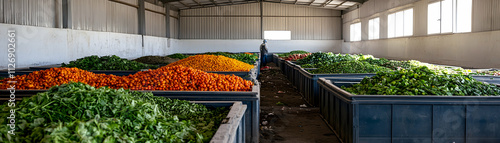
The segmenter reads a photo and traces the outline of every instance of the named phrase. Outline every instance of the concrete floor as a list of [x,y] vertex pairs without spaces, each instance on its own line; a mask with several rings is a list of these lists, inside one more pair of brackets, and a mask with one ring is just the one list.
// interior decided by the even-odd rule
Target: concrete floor
[[[325,122],[321,119],[319,107],[310,107],[302,98],[300,94],[292,85],[281,72],[272,62],[268,64],[272,69],[261,71],[260,81],[261,83],[261,121],[260,142],[265,143],[285,142],[288,143],[338,143],[340,142],[334,133],[330,130]],[[305,105],[308,107],[300,107]]]

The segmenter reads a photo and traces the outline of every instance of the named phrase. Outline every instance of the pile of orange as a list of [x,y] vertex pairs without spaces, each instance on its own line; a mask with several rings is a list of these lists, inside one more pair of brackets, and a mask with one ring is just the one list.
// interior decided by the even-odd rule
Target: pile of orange
[[253,83],[240,77],[232,75],[226,75],[207,73],[196,69],[180,66],[171,66],[167,67],[163,67],[155,70],[143,71],[132,75],[124,76],[107,75],[103,74],[97,74],[76,68],[52,68],[47,70],[37,71],[27,75],[16,76],[14,79],[8,78],[0,80],[0,88],[5,89],[9,88],[11,84],[6,81],[18,81],[15,84],[16,89],[47,89],[53,86],[68,83],[72,81],[85,83],[95,87],[107,86],[111,88],[117,89],[121,88],[135,90],[169,90],[192,91],[251,91]]
[[176,66],[180,65],[188,67],[190,67],[204,71],[250,71],[255,66],[240,61],[232,58],[224,57],[226,56],[204,55],[197,55],[195,56],[191,56],[189,57],[167,65],[168,66]]

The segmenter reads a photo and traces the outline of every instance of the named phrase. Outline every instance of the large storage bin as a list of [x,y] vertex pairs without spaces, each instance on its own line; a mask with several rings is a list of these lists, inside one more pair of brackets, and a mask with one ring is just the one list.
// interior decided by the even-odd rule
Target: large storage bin
[[[247,105],[244,121],[245,121],[245,129],[244,131],[246,139],[246,142],[258,143],[260,134],[259,133],[259,129],[260,99],[260,86],[261,85],[257,84],[252,87],[252,91],[247,92],[213,91],[156,91],[158,90],[150,91],[142,91],[145,92],[152,92],[156,96],[160,96],[175,99],[179,99],[191,101],[238,101],[243,103]],[[28,97],[40,92],[44,92],[48,90],[16,90],[15,93],[17,99],[24,97]],[[10,99],[10,90],[0,90],[0,99]]]
[[500,97],[496,96],[418,96],[384,95],[353,95],[339,88],[339,86],[349,86],[360,81],[362,78],[321,78],[318,80],[320,95],[320,104],[321,114],[324,119],[344,143],[381,143],[394,142],[421,143],[425,142],[472,143],[500,142],[500,109]]
[[332,77],[343,77],[358,78],[371,77],[375,75],[376,74],[369,74],[371,73],[365,74],[313,74],[309,72],[310,69],[299,68],[299,75],[298,79],[301,87],[299,89],[300,92],[304,98],[310,105],[315,106],[319,106],[319,89],[318,82],[317,82],[319,78]]
[[[227,107],[231,109],[223,122],[219,127],[209,143],[245,143],[245,111],[247,110],[247,106],[241,102],[219,101],[190,101],[193,103],[202,104],[208,107]],[[10,98],[0,98],[0,104],[7,102]],[[17,98],[18,102],[23,98]]]

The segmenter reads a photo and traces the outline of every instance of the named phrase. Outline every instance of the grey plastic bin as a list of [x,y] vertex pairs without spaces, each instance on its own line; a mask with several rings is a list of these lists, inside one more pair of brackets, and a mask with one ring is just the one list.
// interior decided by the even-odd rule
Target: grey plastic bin
[[345,143],[376,143],[399,142],[417,143],[430,142],[481,143],[492,142],[500,142],[500,109],[500,97],[496,96],[413,96],[391,95],[353,95],[339,88],[340,85],[347,86],[358,83],[361,79],[324,78],[319,78],[318,83],[320,86],[320,101],[321,115],[331,128],[339,137]]
[[[248,106],[245,113],[245,131],[244,129],[245,137],[245,142],[258,143],[260,135],[259,133],[260,95],[260,86],[261,85],[257,84],[252,87],[252,91],[246,92],[220,91],[156,91],[142,91],[145,92],[152,92],[156,96],[160,96],[169,98],[174,99],[179,99],[191,101],[238,101]],[[29,97],[37,93],[48,91],[46,90],[16,90],[16,98]],[[0,90],[0,99],[9,99],[10,92],[7,90]]]

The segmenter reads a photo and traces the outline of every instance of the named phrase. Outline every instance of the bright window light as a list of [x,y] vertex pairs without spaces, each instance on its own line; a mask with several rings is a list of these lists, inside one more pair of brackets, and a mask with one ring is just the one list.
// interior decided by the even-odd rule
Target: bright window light
[[433,34],[440,33],[440,4],[439,2],[435,2],[428,5],[428,34]]
[[449,33],[453,32],[453,28],[452,24],[453,18],[452,20],[453,14],[453,0],[443,0],[441,4],[441,33]]
[[350,27],[350,41],[361,41],[361,23],[359,22],[357,23],[351,24]]
[[471,28],[472,10],[472,0],[457,0],[457,16],[456,14],[457,19],[456,23],[457,27],[456,32],[458,33],[467,32],[471,32]]
[[264,31],[264,39],[273,40],[291,40],[291,31]]
[[413,35],[413,9],[406,9],[408,10],[401,11],[394,13],[388,15],[388,38],[399,37],[405,36],[409,36]]
[[380,27],[380,18],[375,18],[370,20],[369,21],[369,40],[375,39],[379,39]]
[[388,38],[392,38],[395,37],[395,13],[388,15]]
[[440,0],[437,2],[428,4],[428,34],[451,33],[467,32],[471,32],[471,22],[472,0]]

